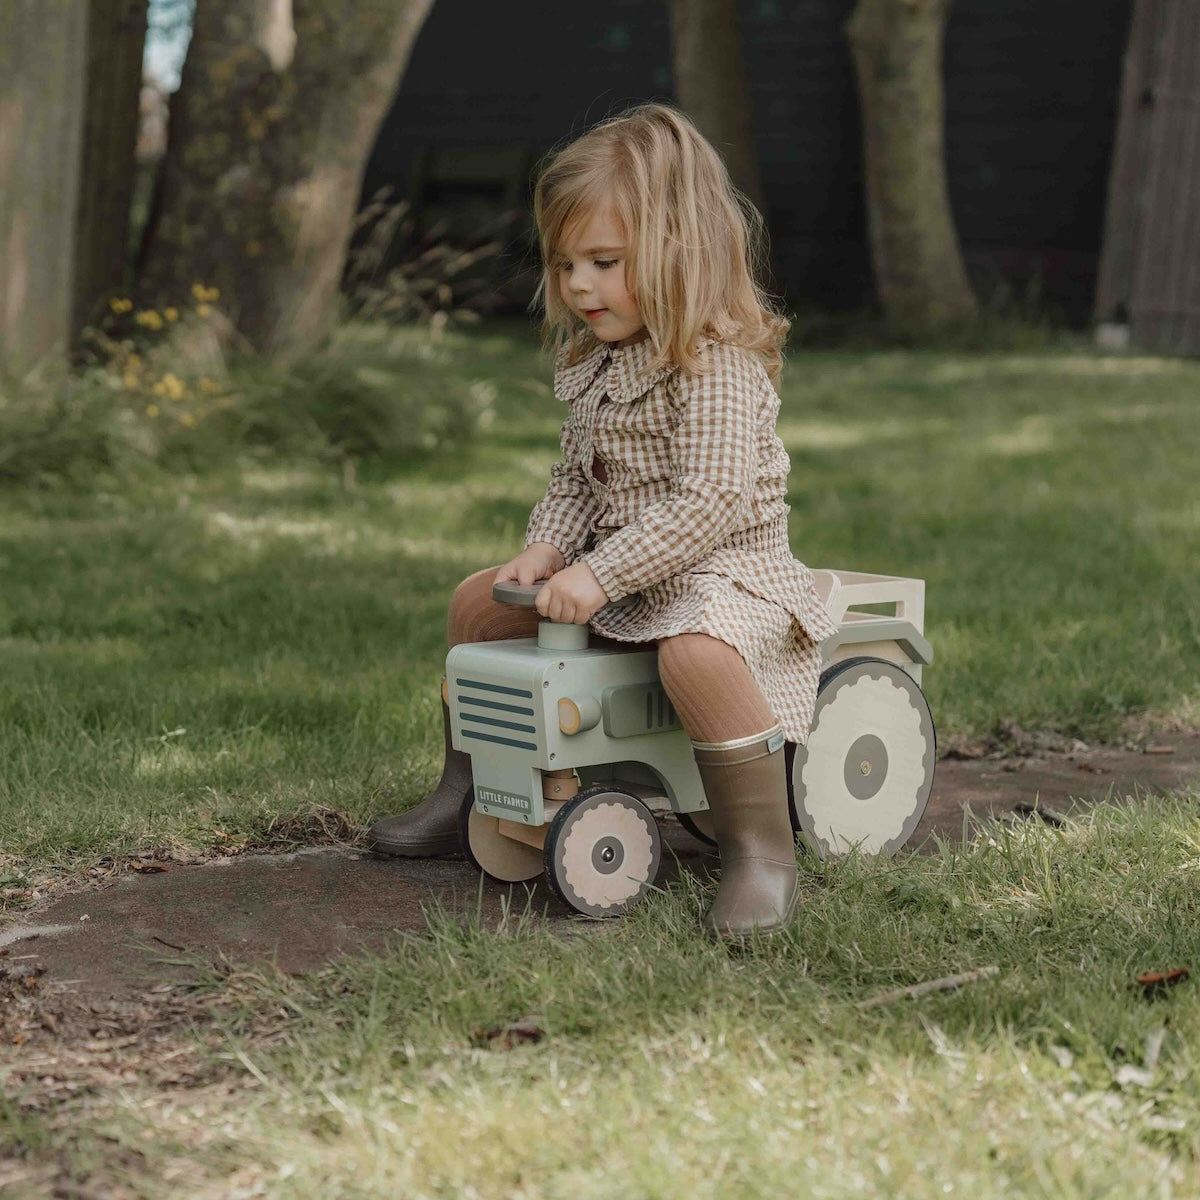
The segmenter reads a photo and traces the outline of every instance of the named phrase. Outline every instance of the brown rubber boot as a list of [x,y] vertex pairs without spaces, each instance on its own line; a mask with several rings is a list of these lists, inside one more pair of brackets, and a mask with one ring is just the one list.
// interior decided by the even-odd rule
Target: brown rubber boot
[[472,785],[470,755],[452,748],[449,709],[443,700],[443,712],[445,747],[445,764],[441,778],[432,793],[411,810],[400,815],[383,818],[373,824],[368,833],[367,846],[374,852],[391,856],[422,857],[453,853],[459,850],[458,824],[459,814],[466,792]]
[[794,837],[788,807],[782,734],[777,726],[752,737],[720,743],[691,743],[709,804],[722,865],[719,890],[700,923],[709,934],[727,941],[741,940],[756,931],[762,934],[774,933],[788,924],[796,906],[798,887]]

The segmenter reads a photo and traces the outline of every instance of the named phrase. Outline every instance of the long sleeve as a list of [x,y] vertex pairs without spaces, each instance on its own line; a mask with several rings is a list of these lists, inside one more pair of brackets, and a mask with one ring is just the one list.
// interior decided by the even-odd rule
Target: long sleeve
[[682,417],[669,443],[670,495],[648,506],[636,519],[583,557],[612,602],[681,572],[708,555],[745,518],[751,504],[757,472],[757,433],[761,388],[743,351],[719,345],[712,357],[712,370],[706,374],[681,378]]
[[592,523],[600,508],[590,483],[579,465],[579,434],[573,406],[563,424],[560,435],[561,460],[551,468],[551,478],[545,494],[531,512],[524,543],[526,548],[537,541],[556,546],[569,566],[592,530]]

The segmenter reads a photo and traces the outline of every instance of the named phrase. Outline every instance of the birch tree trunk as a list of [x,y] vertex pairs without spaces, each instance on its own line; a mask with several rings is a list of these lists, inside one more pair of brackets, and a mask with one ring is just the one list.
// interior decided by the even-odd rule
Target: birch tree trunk
[[978,308],[965,274],[949,204],[944,155],[944,98],[942,78],[944,33],[951,0],[859,0],[846,29],[856,68],[862,112],[869,238],[878,295],[889,318],[924,328],[975,314]]
[[78,0],[4,0],[0,5],[0,372],[20,373],[57,348],[65,348],[70,339],[74,291],[74,255],[80,162],[83,88],[88,9]]
[[181,303],[195,282],[220,289],[220,305],[251,345],[284,355],[307,347],[326,330],[333,315],[366,161],[433,0],[293,0],[253,0],[199,0],[180,88],[172,100],[168,144],[160,188],[139,272],[138,297],[150,303]]
[[676,96],[680,106],[694,122],[699,130],[721,152],[733,182],[762,212],[763,198],[757,155],[754,150],[735,0],[671,0],[672,59]]
[[76,331],[95,317],[98,305],[123,288],[129,252],[130,212],[136,174],[135,164],[143,54],[147,28],[147,0],[90,0],[87,65],[73,324]]

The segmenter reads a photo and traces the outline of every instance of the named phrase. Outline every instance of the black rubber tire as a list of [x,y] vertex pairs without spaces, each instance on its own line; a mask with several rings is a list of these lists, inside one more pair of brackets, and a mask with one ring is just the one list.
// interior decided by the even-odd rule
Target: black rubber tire
[[695,839],[707,847],[716,848],[718,844],[714,837],[701,830],[693,813],[676,812],[675,815],[683,828]]

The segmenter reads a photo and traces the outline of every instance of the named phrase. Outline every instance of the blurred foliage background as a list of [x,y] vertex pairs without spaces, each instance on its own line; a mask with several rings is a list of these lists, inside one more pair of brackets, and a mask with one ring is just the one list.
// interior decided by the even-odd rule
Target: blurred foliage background
[[[539,152],[621,104],[621,80],[680,103],[723,150],[738,185],[761,200],[773,235],[775,272],[795,319],[781,428],[794,461],[794,549],[805,560],[928,578],[931,630],[944,658],[930,677],[952,744],[1002,743],[1011,724],[1034,722],[1071,735],[1124,737],[1139,713],[1191,722],[1198,644],[1182,560],[1194,546],[1196,492],[1183,460],[1195,445],[1189,365],[1129,353],[1131,314],[1103,311],[1104,351],[1089,339],[1091,300],[1067,314],[1024,259],[980,258],[977,195],[986,191],[996,219],[1090,251],[1082,290],[1117,287],[1100,267],[1130,247],[1101,239],[1104,175],[1121,176],[1120,53],[1129,49],[1126,85],[1139,76],[1142,5],[1105,0],[1073,45],[1072,72],[1045,84],[1046,33],[1072,27],[1075,0],[1022,25],[1006,5],[970,0],[840,0],[826,11],[716,0],[631,4],[550,21],[557,8],[531,4],[527,24],[471,0],[50,0],[0,9],[0,190],[0,485],[14,513],[111,497],[141,513],[210,486],[231,497],[260,472],[321,472],[352,510],[371,488],[405,497],[389,514],[398,528],[441,529],[422,591],[448,593],[456,574],[510,553],[554,453],[556,416],[525,309],[537,267],[529,241],[527,191]],[[851,226],[874,292],[866,308],[834,279]],[[13,552],[39,610],[61,582],[40,558]],[[1018,156],[1080,141],[1087,129],[1087,159],[1043,163],[1032,185]],[[462,527],[455,497],[504,477],[510,488],[469,506],[475,532]],[[1003,177],[978,172],[962,145],[988,140]],[[487,145],[456,144],[447,132],[474,110]],[[1013,96],[1058,88],[1053,120]],[[430,614],[422,664],[440,641],[440,618]],[[791,81],[803,46],[813,69]],[[964,244],[954,211],[976,222]],[[980,62],[1004,62],[1005,76],[978,71]],[[1030,55],[1002,52],[1019,35]],[[798,287],[796,247],[808,246]]]

